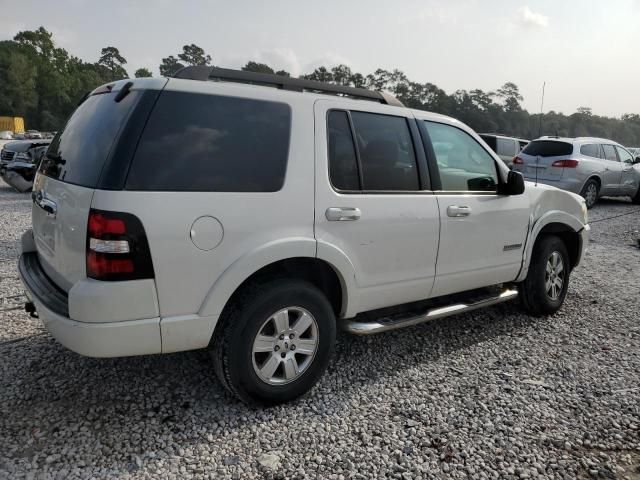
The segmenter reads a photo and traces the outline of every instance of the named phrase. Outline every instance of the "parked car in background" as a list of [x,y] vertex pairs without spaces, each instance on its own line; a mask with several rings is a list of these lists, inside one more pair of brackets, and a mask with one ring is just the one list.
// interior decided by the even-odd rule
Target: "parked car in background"
[[42,133],[36,130],[27,130],[25,133],[25,138],[28,139],[42,139],[43,137]]
[[635,158],[626,148],[612,140],[586,137],[578,138],[549,137],[533,140],[513,161],[514,169],[524,175],[528,180],[555,186],[581,195],[585,198],[588,209],[592,207],[600,196],[630,196],[635,203],[640,203],[640,166]]
[[511,137],[495,134],[484,133],[479,135],[485,142],[499,156],[509,168],[512,168],[512,160],[529,142],[528,140]]
[[12,140],[13,138],[13,132],[9,131],[0,131],[0,140]]
[[452,118],[406,107],[390,94],[281,76],[197,66],[178,71],[177,77],[122,80],[97,89],[82,102],[48,148],[33,186],[32,228],[23,235],[19,271],[31,302],[24,307],[37,313],[53,336],[65,346],[84,355],[103,357],[153,354],[208,348],[220,383],[246,402],[269,404],[285,402],[305,393],[320,379],[330,359],[338,327],[362,335],[389,331],[518,298],[531,315],[548,315],[562,308],[572,269],[578,265],[588,242],[587,209],[580,196],[549,187],[530,188],[518,172],[510,171],[470,128]]
[[26,192],[31,190],[36,170],[51,140],[23,140],[9,142],[4,145],[0,151],[0,176],[4,181],[15,189],[20,192]]
[[634,157],[635,158],[640,157],[640,147],[627,147],[627,149]]

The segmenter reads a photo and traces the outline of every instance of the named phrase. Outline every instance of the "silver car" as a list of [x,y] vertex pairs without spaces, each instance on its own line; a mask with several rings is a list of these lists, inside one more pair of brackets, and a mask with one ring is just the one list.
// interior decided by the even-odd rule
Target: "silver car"
[[630,196],[634,203],[640,203],[640,159],[636,158],[623,146],[611,140],[585,137],[579,138],[541,137],[527,145],[513,160],[513,169],[523,174],[527,180],[550,185],[582,195],[586,201],[588,208],[592,207],[600,196]]

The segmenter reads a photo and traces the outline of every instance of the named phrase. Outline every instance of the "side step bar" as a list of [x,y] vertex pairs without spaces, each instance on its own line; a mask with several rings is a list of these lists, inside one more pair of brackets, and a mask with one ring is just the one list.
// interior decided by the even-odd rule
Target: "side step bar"
[[502,291],[497,295],[493,296],[471,303],[458,303],[446,306],[437,307],[429,310],[425,313],[417,316],[413,316],[396,320],[384,320],[361,322],[352,319],[343,323],[343,327],[347,332],[358,335],[369,335],[398,329],[411,326],[461,313],[465,313],[474,310],[502,303],[513,299],[518,296],[518,291],[514,288],[509,288]]

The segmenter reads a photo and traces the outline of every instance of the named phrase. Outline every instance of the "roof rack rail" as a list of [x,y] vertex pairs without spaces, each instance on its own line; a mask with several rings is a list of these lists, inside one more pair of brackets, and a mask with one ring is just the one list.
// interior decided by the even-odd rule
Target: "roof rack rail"
[[287,77],[279,75],[243,71],[214,67],[204,65],[183,67],[172,76],[176,78],[205,81],[209,80],[218,81],[226,81],[275,87],[284,90],[302,92],[306,91],[339,95],[375,101],[385,104],[404,107],[403,103],[389,93],[339,85],[311,80]]

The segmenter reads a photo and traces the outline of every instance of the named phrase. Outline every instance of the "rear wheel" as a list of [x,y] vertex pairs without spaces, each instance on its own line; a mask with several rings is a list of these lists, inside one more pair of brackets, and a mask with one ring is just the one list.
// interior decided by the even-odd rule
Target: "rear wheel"
[[228,390],[247,403],[269,405],[287,402],[305,393],[315,385],[326,369],[335,342],[336,328],[333,310],[325,295],[312,284],[297,280],[274,280],[269,283],[254,284],[237,297],[221,319],[222,324],[216,331],[211,347],[211,352],[218,377]]
[[597,181],[593,179],[589,179],[584,186],[581,192],[581,196],[585,199],[586,204],[589,209],[593,207],[597,201],[599,193],[599,185]]
[[549,315],[555,313],[562,305],[566,296],[570,273],[570,261],[565,244],[559,237],[552,235],[544,235],[538,239],[534,247],[527,277],[519,286],[520,299],[525,310],[534,316]]

